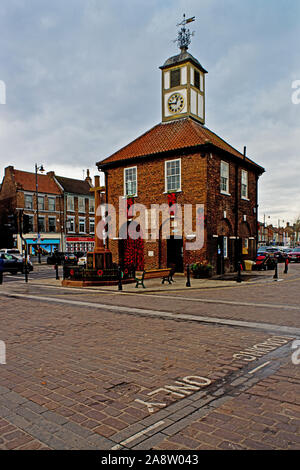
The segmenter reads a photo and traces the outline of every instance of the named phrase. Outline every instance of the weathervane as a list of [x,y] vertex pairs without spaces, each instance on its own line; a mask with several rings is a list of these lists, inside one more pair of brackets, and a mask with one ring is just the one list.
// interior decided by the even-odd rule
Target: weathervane
[[185,14],[183,14],[183,21],[177,24],[177,27],[182,26],[180,30],[179,32],[178,30],[178,35],[177,39],[172,42],[177,42],[178,46],[181,50],[183,52],[185,52],[188,48],[188,47],[191,42],[191,38],[194,34],[194,32],[191,33],[189,29],[186,28],[186,25],[191,22],[195,21],[195,16],[187,19],[185,18]]

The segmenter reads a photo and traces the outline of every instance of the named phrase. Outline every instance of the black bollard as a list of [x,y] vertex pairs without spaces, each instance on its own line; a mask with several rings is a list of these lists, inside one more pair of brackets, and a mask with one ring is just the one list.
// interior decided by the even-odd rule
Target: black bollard
[[122,273],[121,268],[122,267],[118,266],[118,290],[121,291],[122,291],[123,287],[122,289]]
[[27,263],[25,260],[24,266],[25,282],[26,283],[28,283],[28,272]]
[[285,260],[285,265],[284,274],[287,274],[288,273],[288,269],[289,261],[288,256]]
[[238,273],[237,276],[237,280],[235,280],[239,283],[243,282],[242,281],[241,272],[241,261],[239,261],[238,264],[237,269]]
[[56,262],[55,266],[56,276],[56,280],[59,280],[60,279],[58,271],[58,265]]
[[274,280],[278,280],[278,261],[276,258],[275,263],[275,272],[273,278]]
[[0,286],[3,282],[3,272],[4,271],[0,270]]
[[191,287],[190,278],[190,267],[188,263],[187,266],[187,278],[186,287]]

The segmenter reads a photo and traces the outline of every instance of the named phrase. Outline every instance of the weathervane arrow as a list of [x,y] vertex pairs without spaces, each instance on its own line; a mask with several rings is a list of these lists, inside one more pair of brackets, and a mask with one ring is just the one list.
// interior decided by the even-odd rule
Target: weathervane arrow
[[185,14],[183,14],[183,20],[182,22],[177,24],[177,27],[182,26],[180,30],[179,32],[178,30],[178,35],[177,39],[172,42],[177,42],[178,46],[181,50],[183,52],[187,50],[189,45],[191,42],[191,38],[194,34],[194,32],[192,33],[191,34],[190,30],[185,27],[186,25],[187,24],[192,22],[195,21],[195,16],[191,17],[187,19],[185,18]]

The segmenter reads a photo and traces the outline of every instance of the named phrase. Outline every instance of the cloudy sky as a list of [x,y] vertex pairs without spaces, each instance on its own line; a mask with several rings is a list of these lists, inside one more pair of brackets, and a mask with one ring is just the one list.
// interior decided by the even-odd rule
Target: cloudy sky
[[82,178],[84,169],[90,168],[92,174],[96,174],[95,162],[109,155],[161,121],[161,79],[159,67],[168,57],[177,53],[177,46],[172,41],[177,35],[176,25],[181,19],[184,12],[189,16],[196,16],[196,22],[190,25],[196,32],[189,50],[208,71],[206,94],[206,126],[240,150],[246,145],[248,156],[268,170],[260,179],[260,218],[267,217],[274,223],[295,219],[300,213],[300,131],[300,106],[292,103],[292,82],[300,79],[299,19],[300,15],[300,0],[50,0],[0,0],[0,78],[6,85],[6,105],[0,105],[0,156],[1,178],[5,166],[11,164],[19,169],[33,171],[35,163],[43,164],[47,171],[55,170],[57,174]]

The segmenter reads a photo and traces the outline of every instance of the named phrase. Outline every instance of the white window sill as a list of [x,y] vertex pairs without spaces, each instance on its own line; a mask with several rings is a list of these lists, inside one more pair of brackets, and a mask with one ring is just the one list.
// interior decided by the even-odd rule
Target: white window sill
[[122,199],[126,199],[137,198],[138,196],[138,194],[134,194],[136,195],[124,195],[123,194]]
[[221,190],[220,192],[222,195],[231,196],[231,193],[226,192]]
[[249,202],[250,200],[251,199],[241,196],[241,199]]
[[163,194],[166,194],[179,193],[183,191],[180,189],[176,190],[172,190],[164,191]]

